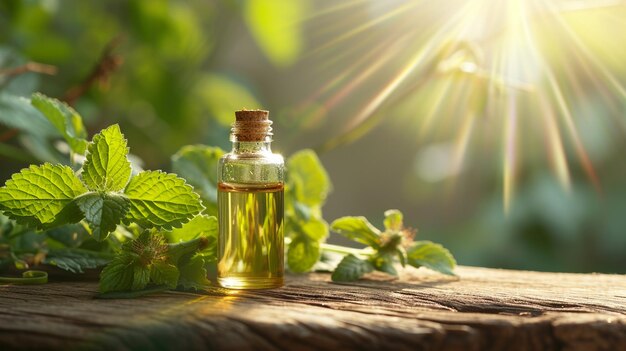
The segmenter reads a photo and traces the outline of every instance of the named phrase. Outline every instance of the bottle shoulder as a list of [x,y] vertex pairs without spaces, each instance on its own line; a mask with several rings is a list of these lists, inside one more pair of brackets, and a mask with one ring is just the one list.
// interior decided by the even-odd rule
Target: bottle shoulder
[[284,180],[284,158],[279,154],[266,153],[262,154],[243,154],[229,153],[221,157],[218,167],[218,182],[245,184],[276,183],[282,183]]

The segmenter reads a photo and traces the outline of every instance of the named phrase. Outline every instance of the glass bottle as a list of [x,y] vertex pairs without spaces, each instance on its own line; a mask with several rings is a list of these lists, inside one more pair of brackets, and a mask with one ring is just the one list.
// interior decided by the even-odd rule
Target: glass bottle
[[219,225],[218,248],[218,283],[223,287],[237,289],[258,289],[279,287],[283,285],[284,263],[284,162],[281,155],[272,153],[270,146],[272,139],[272,123],[268,118],[269,112],[260,110],[243,110],[235,112],[236,120],[231,130],[232,151],[221,158],[218,167],[218,213]]

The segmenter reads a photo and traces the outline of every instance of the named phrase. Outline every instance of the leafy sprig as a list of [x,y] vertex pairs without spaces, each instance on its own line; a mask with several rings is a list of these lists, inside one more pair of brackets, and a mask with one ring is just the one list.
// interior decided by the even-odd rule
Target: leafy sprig
[[[215,226],[214,229],[192,240],[175,243],[167,243],[163,234],[155,231],[145,231],[137,238],[123,245],[120,252],[105,268],[101,273],[100,288],[104,298],[108,297],[107,293],[124,291],[129,292],[141,291],[146,289],[150,290],[157,286],[161,286],[171,289],[179,287],[186,289],[201,289],[207,287],[210,283],[205,266],[209,260],[205,260],[204,251],[215,252],[217,233]],[[213,221],[215,217],[203,217],[207,220]],[[116,293],[116,297],[124,297]]]
[[80,177],[68,166],[47,164],[31,167],[13,175],[0,190],[0,210],[15,220],[43,229],[84,220],[88,223],[95,240],[103,241],[121,223],[137,223],[146,228],[162,228],[169,229],[180,226],[204,209],[197,194],[182,178],[159,171],[144,171],[131,178],[132,169],[128,157],[127,143],[118,125],[112,125],[94,136],[83,148],[76,121],[77,113],[59,101],[35,93],[32,103],[59,128],[65,128],[63,134],[76,152],[87,151],[85,161],[78,173]]
[[[62,102],[35,93],[30,101],[59,131],[75,154],[84,154],[84,162],[77,172],[67,165],[46,163],[40,166],[33,165],[13,175],[0,190],[0,209],[5,215],[26,226],[52,233],[51,228],[60,228],[82,221],[90,236],[96,241],[105,242],[111,233],[121,231],[115,241],[133,239],[120,247],[117,256],[104,251],[62,246],[57,249],[52,248],[42,251],[34,247],[30,250],[41,257],[32,261],[51,264],[73,272],[80,272],[109,263],[101,275],[101,292],[142,290],[150,284],[170,287],[200,288],[207,285],[205,265],[214,259],[196,252],[211,246],[209,252],[215,252],[216,226],[209,226],[193,238],[189,238],[200,223],[204,224],[216,222],[214,217],[198,216],[191,228],[182,227],[204,209],[199,197],[182,178],[160,171],[144,171],[132,176],[132,168],[128,156],[127,142],[117,125],[112,125],[94,136],[90,143],[85,140],[86,134],[79,114]],[[187,237],[186,241],[161,245],[164,231],[179,228],[173,237]],[[10,254],[19,261],[13,249]]]
[[357,280],[367,273],[377,270],[393,275],[397,275],[396,265],[400,264],[403,268],[407,264],[417,268],[424,267],[449,275],[454,275],[453,270],[457,264],[450,252],[442,246],[429,241],[414,241],[415,232],[409,228],[405,228],[403,224],[403,214],[397,210],[387,210],[385,214],[384,224],[385,230],[381,231],[374,226],[364,217],[343,217],[336,220],[331,224],[331,229],[347,238],[368,246],[359,252],[347,254],[337,266],[332,275],[332,281],[347,282]]

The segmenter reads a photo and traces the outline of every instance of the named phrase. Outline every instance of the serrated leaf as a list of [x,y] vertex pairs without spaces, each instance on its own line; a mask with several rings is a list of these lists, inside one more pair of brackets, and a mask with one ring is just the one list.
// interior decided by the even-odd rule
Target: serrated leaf
[[384,216],[385,214],[384,225],[386,230],[390,230],[397,231],[402,229],[403,225],[403,214],[399,210],[392,209],[385,211]]
[[350,253],[349,255],[345,256],[342,260],[337,266],[331,277],[332,280],[338,282],[347,282],[354,281],[360,279],[364,274],[374,271],[374,266],[368,261],[360,259]]
[[130,201],[130,208],[126,220],[130,222],[135,222],[144,227],[158,227],[169,230],[175,227],[180,227],[204,209],[197,194],[193,190],[191,186],[185,183],[184,179],[180,178],[175,175],[157,171],[145,171],[132,178],[124,193]]
[[92,232],[92,236],[98,241],[102,241],[108,237],[109,233],[113,232],[125,217],[130,206],[130,201],[124,195],[115,193],[107,193],[95,192],[86,194],[77,198],[76,203],[83,213],[87,222],[88,222]]
[[171,264],[163,262],[157,262],[152,265],[150,271],[150,278],[153,283],[159,285],[164,285],[172,289],[176,288],[179,278],[179,271],[177,267]]
[[103,270],[100,275],[100,283],[99,288],[100,292],[104,293],[112,291],[130,291],[133,285],[135,260],[128,255],[123,254],[115,257]]
[[80,154],[84,154],[87,146],[87,140],[86,142],[87,133],[80,116],[75,110],[66,104],[56,99],[51,98],[39,93],[34,93],[31,98],[31,104],[41,112],[54,126],[61,134],[67,142],[71,149],[75,152]]
[[145,288],[148,284],[150,282],[151,270],[149,267],[144,266],[140,264],[135,264],[133,267],[133,281],[131,286],[131,290],[135,291],[136,290],[141,290]]
[[127,157],[128,153],[127,143],[117,124],[115,124],[103,130],[94,136],[87,148],[87,153],[83,169],[82,178],[89,189],[95,191],[120,191],[127,185],[132,171],[130,162]]
[[196,255],[191,257],[188,261],[179,264],[179,270],[180,274],[178,282],[178,285],[184,289],[190,289],[201,290],[210,285],[210,281],[207,278],[207,272],[205,266],[205,262],[202,256]]
[[175,228],[163,234],[169,243],[175,243],[192,240],[201,237],[207,237],[217,238],[218,228],[218,222],[216,216],[198,215],[188,222],[184,224],[181,228]]
[[417,268],[421,266],[449,275],[455,275],[453,271],[456,265],[456,261],[450,252],[440,244],[437,244],[430,241],[417,241],[410,246],[407,250],[407,263]]
[[84,273],[84,269],[94,269],[105,265],[111,261],[112,255],[107,253],[71,248],[66,248],[64,249],[58,249],[50,250],[43,262],[45,264],[53,265],[73,273]]
[[287,258],[287,263],[290,270],[295,273],[302,273],[310,271],[320,257],[320,245],[318,241],[312,240],[304,236],[299,236],[292,240],[288,247]]
[[295,195],[295,200],[303,204],[310,206],[320,206],[324,203],[326,198],[332,187],[329,176],[314,151],[310,150],[303,150],[294,154],[287,160],[288,178],[288,184]]
[[76,211],[80,214],[77,207],[70,206],[74,198],[88,191],[68,166],[45,164],[41,166],[34,165],[13,175],[0,190],[0,209],[8,216],[19,221],[40,227],[50,224],[64,224],[76,219]]
[[380,248],[379,236],[381,235],[380,231],[369,222],[365,217],[359,216],[346,216],[333,221],[331,225],[331,229],[345,237],[355,241],[372,247],[377,249]]
[[205,213],[212,215],[217,215],[217,167],[219,159],[223,156],[224,152],[221,148],[200,145],[191,145],[181,148],[172,158],[172,170],[177,174],[188,182],[200,196],[206,209]]

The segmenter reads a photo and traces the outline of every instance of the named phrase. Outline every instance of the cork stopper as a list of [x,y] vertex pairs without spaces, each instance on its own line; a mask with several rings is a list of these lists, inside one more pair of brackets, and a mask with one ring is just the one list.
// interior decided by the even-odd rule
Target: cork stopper
[[235,111],[236,119],[232,126],[231,133],[235,141],[266,141],[271,140],[272,132],[271,126],[272,122],[269,118],[269,112],[264,110],[244,110]]

